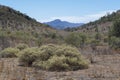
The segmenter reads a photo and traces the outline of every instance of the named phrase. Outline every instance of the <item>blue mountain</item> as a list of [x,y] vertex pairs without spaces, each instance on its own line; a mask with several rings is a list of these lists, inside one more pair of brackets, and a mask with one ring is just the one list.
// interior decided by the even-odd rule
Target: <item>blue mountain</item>
[[56,19],[56,20],[50,22],[46,22],[43,24],[46,24],[56,29],[64,29],[70,27],[71,28],[80,26],[84,24],[85,23],[72,23],[65,21],[61,21],[60,19]]

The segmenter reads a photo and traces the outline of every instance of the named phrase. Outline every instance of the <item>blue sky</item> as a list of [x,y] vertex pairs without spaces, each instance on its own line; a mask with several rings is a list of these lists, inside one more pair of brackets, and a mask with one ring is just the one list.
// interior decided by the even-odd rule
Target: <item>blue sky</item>
[[102,16],[109,12],[111,13],[112,12],[120,9],[120,0],[0,0],[0,4],[12,7],[13,8],[22,12],[23,13],[25,13],[31,17],[34,18],[40,22],[45,22],[50,21],[56,19],[60,19],[64,21],[74,22],[76,23],[80,22],[85,23],[91,21],[93,21],[100,18]]

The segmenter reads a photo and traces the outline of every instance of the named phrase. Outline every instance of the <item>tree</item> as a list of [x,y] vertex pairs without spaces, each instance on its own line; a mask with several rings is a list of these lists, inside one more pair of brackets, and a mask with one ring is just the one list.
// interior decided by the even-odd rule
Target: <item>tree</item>
[[66,42],[67,43],[77,47],[81,47],[85,44],[86,40],[86,36],[84,34],[78,33],[71,33],[71,34],[67,36],[65,40]]
[[119,37],[120,37],[120,20],[118,20],[114,22],[112,32],[112,36]]
[[100,36],[99,30],[97,25],[95,25],[95,29],[96,33],[95,38],[96,40],[100,40],[101,38],[101,34]]
[[119,49],[120,47],[120,20],[118,20],[114,22],[112,29],[109,30],[109,37],[108,35],[109,39],[109,43],[110,47],[114,48],[115,49]]

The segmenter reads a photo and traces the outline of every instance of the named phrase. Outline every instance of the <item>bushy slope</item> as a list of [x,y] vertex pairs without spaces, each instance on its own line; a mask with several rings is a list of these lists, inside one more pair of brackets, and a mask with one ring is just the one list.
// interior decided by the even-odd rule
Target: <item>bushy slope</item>
[[20,29],[24,28],[25,27],[31,27],[29,26],[34,27],[35,27],[38,26],[36,27],[41,26],[46,26],[47,28],[47,26],[42,24],[38,22],[34,19],[30,17],[25,14],[24,14],[19,11],[17,11],[11,8],[6,6],[0,5],[0,23],[1,27],[5,27],[3,28],[10,27]]
[[[30,17],[25,14],[24,14],[19,11],[17,11],[11,8],[6,6],[0,5],[0,46],[1,44],[0,49],[4,49],[6,47],[14,46],[19,43],[27,43],[28,45],[35,46],[40,46],[43,42],[43,41],[48,43],[53,41],[58,35],[55,29],[54,29],[49,26],[38,22],[34,19]],[[44,39],[45,37],[45,41]]]
[[119,20],[120,18],[120,10],[117,11],[112,13],[113,14],[108,14],[93,22],[88,22],[90,23],[85,24],[82,26],[75,28],[73,28],[69,29],[69,28],[65,30],[70,31],[78,31],[88,33],[94,33],[95,31],[95,26],[98,26],[99,30],[101,33],[105,33],[109,31],[109,28],[113,25],[114,21]]

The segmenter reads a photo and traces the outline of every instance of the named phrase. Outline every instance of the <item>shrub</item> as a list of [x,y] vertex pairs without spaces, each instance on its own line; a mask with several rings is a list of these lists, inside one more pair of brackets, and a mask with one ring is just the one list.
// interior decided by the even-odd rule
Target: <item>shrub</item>
[[27,44],[20,43],[22,44],[18,44],[16,47],[17,49],[22,50],[29,47],[28,46]]
[[113,27],[111,33],[112,31],[112,36],[119,37],[120,37],[120,20],[116,20],[114,23]]
[[88,62],[83,58],[82,57],[78,58],[74,57],[76,58],[67,58],[67,59],[66,63],[69,64],[71,70],[73,70],[84,69],[88,68]]
[[55,53],[57,56],[61,56],[64,55],[66,57],[74,57],[81,56],[79,50],[78,52],[77,48],[66,45],[60,45],[62,46],[58,46],[58,48],[55,52]]
[[65,40],[66,43],[77,47],[81,47],[85,44],[86,40],[86,35],[79,33],[81,34],[77,33],[72,33],[66,37]]
[[120,48],[120,20],[116,20],[114,23],[112,28],[110,28],[109,33],[109,44],[111,48],[118,49]]
[[100,41],[98,40],[93,39],[94,40],[91,40],[90,44],[92,45],[90,46],[95,46],[100,45]]
[[110,47],[114,48],[115,49],[116,49],[120,48],[120,38],[115,37],[111,37],[110,40]]
[[44,45],[39,48],[29,48],[22,51],[20,52],[22,53],[18,53],[22,56],[19,57],[19,61],[25,64],[26,65],[31,66],[31,65],[38,68],[45,70],[56,71],[60,71],[75,70],[88,68],[88,64],[86,60],[82,57],[78,50],[74,47],[69,46],[65,45],[61,45],[47,44],[49,45]]
[[48,67],[49,65],[48,69],[48,70],[55,71],[65,71],[70,69],[70,67],[66,62],[66,57],[64,56],[54,56],[52,57],[48,60],[48,64],[49,62]]
[[57,46],[53,44],[47,44],[49,45],[44,45],[39,48],[39,59],[43,61],[47,60],[52,56],[53,56],[56,50],[57,50]]
[[69,69],[69,65],[65,63],[66,59],[65,56],[57,57],[59,56],[52,56],[51,58],[46,61],[39,61],[34,63],[33,65],[42,69],[53,71],[65,71]]
[[27,48],[23,50],[19,53],[19,59],[20,65],[29,66],[31,66],[34,61],[35,61],[38,56],[38,53],[37,48]]
[[7,48],[3,50],[0,52],[0,57],[4,58],[8,58],[17,57],[17,55],[19,51],[19,49],[15,48]]

